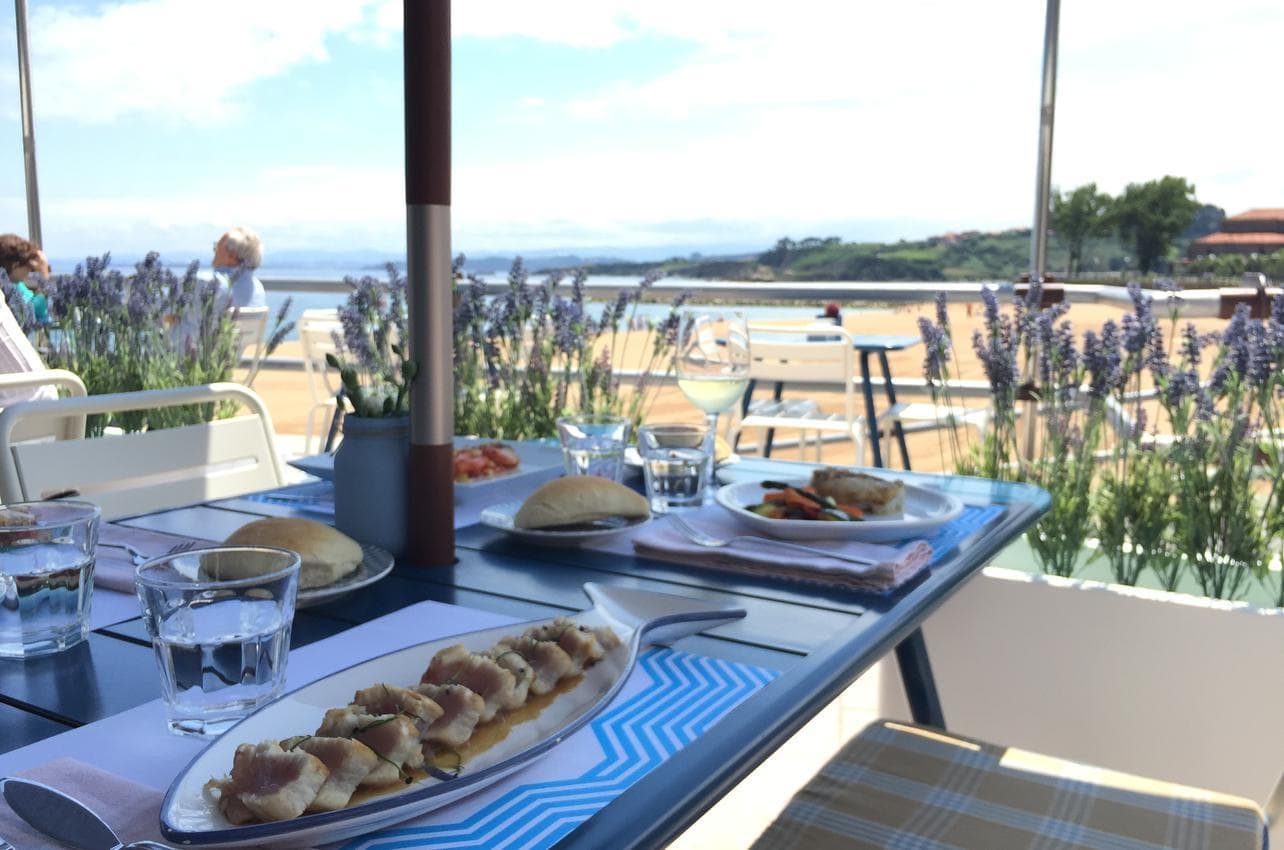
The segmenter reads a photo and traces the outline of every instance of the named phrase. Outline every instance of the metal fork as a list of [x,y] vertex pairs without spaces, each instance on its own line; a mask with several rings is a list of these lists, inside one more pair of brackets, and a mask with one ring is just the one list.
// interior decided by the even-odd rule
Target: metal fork
[[726,548],[739,541],[770,544],[783,548],[868,566],[878,565],[879,561],[825,549],[773,538],[747,535],[740,535],[728,538],[715,537],[694,527],[675,513],[669,513],[668,518],[673,527],[694,543],[701,546],[712,548]]
[[[144,553],[127,543],[100,543],[99,546],[122,549],[129,553],[132,562],[137,566],[153,558],[176,555],[190,550],[199,545],[194,541],[187,540],[174,545],[162,555],[149,555]],[[1,846],[0,850],[5,850]]]
[[14,846],[6,840],[0,837],[0,850],[17,850]]

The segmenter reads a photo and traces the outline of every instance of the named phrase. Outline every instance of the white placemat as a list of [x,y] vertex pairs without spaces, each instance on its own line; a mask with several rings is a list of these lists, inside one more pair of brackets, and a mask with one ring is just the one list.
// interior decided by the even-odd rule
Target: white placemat
[[[391,828],[398,848],[437,848],[447,839],[462,846],[539,850],[550,845],[773,678],[773,671],[666,649],[649,649],[607,712],[527,768],[444,809]],[[147,786],[163,789],[201,747],[200,743],[166,734],[162,706],[158,700],[90,725],[0,756],[0,775],[6,775],[67,756]],[[406,645],[513,621],[509,617],[427,601],[299,649],[290,655],[289,687],[295,688],[329,672]],[[387,846],[388,836],[376,834],[339,845],[352,850]],[[572,796],[579,801],[574,812],[559,811],[558,805]]]

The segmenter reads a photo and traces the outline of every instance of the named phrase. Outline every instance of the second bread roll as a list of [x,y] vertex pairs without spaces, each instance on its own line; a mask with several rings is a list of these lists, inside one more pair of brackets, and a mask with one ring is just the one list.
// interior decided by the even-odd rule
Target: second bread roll
[[605,478],[584,475],[563,477],[544,484],[527,498],[513,519],[516,528],[535,529],[580,524],[613,517],[633,518],[650,516],[650,509],[646,499],[627,487]]

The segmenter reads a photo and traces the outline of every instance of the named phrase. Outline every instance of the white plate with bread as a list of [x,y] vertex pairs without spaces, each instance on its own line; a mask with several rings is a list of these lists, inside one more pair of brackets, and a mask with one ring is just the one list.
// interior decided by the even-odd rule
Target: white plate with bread
[[602,540],[641,526],[651,519],[649,505],[644,497],[622,484],[595,476],[567,476],[545,483],[523,501],[509,501],[490,506],[481,513],[480,522],[524,540],[549,545],[573,545]]
[[865,514],[864,519],[853,521],[826,521],[811,519],[774,518],[756,513],[749,508],[763,504],[765,494],[774,488],[759,480],[740,481],[721,487],[716,494],[717,502],[743,524],[755,532],[773,537],[796,540],[845,539],[869,542],[891,542],[925,536],[956,517],[963,511],[963,505],[957,498],[939,491],[905,483],[892,477],[876,476],[845,469],[820,468],[813,471],[811,479],[784,478],[770,481],[796,488],[814,488],[820,496],[830,495],[842,504],[857,505]]
[[378,581],[390,572],[394,564],[394,556],[377,546],[360,544],[328,525],[297,517],[269,517],[249,523],[231,534],[225,542],[229,544],[273,546],[293,550],[299,554],[302,560],[296,609],[328,602]]

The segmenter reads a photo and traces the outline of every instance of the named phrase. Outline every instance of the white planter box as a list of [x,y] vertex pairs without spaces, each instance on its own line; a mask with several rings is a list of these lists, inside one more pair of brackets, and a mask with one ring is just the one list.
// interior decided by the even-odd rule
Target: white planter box
[[[972,580],[925,624],[924,631],[948,727],[962,734],[1089,763],[1266,801],[1284,769],[1284,611],[1086,581],[1055,578],[990,567]],[[908,716],[898,675],[883,676],[881,711],[890,716]]]

